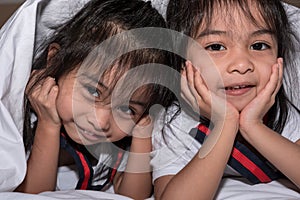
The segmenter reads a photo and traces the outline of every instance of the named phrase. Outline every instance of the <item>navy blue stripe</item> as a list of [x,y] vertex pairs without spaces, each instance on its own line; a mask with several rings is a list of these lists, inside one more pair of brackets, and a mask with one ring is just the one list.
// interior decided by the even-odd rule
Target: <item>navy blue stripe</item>
[[267,160],[266,159],[260,158],[255,154],[248,148],[244,145],[237,141],[235,145],[236,148],[247,157],[261,169],[271,180],[273,180],[277,179],[281,177],[281,174],[276,169],[271,167],[267,164]]
[[237,160],[233,157],[232,156],[229,158],[228,165],[229,165],[236,170],[244,177],[248,179],[252,184],[255,184],[260,183],[260,180],[250,171],[246,168]]
[[[84,168],[81,160],[75,149],[69,144],[68,143],[65,137],[61,135],[60,140],[60,146],[61,148],[66,150],[73,158],[77,167],[79,175],[79,179],[76,186],[76,189],[80,189],[83,183],[85,177]],[[91,188],[93,173],[93,169],[87,157],[83,154],[84,158],[88,165],[90,172],[90,177],[88,181],[88,185],[86,189],[90,189]]]
[[[269,165],[266,159],[262,159],[256,155],[247,147],[241,143],[237,141],[236,141],[234,145],[235,149],[236,148],[249,159],[254,163],[272,180],[278,179],[278,178],[282,177],[282,174],[277,170]],[[229,165],[237,171],[244,177],[248,179],[252,184],[260,183],[260,180],[250,171],[245,167],[237,160],[231,156],[230,157],[228,162],[228,166]],[[190,135],[194,137],[200,144],[203,144],[206,134],[201,131],[198,128],[194,128],[190,130]],[[197,133],[195,134],[196,129]]]
[[[197,128],[193,128],[197,130],[197,133],[194,138],[201,144],[203,144],[204,140],[206,136],[206,134],[201,131]],[[194,129],[190,130],[193,131],[193,130]]]

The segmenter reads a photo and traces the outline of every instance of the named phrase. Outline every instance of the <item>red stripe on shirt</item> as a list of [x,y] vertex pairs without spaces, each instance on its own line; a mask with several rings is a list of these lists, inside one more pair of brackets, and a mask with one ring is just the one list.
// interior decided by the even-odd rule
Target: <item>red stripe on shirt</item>
[[117,171],[117,169],[121,161],[123,154],[122,150],[121,149],[118,153],[117,160],[113,168],[110,179],[110,182],[112,182]]
[[[271,180],[258,166],[249,159],[241,152],[236,148],[234,147],[231,156],[232,154],[232,157],[239,161],[242,165],[246,168],[262,182],[270,182]],[[210,129],[202,124],[198,124],[198,129],[207,135],[210,133]]]
[[88,164],[85,159],[82,153],[78,151],[75,152],[78,154],[78,155],[82,163],[84,172],[84,179],[80,188],[81,189],[87,189],[88,185],[88,182],[90,178],[90,170]]
[[203,124],[199,124],[198,127],[199,130],[207,135],[210,133],[210,129],[204,125]]
[[241,152],[236,148],[234,148],[232,152],[232,156],[237,160],[246,168],[251,172],[262,182],[270,182],[271,180],[258,166],[249,159]]

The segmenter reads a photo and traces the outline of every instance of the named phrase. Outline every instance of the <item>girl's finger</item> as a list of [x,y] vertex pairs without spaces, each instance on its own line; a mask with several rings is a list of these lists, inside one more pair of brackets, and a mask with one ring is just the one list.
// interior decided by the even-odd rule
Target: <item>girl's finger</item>
[[273,87],[271,87],[273,91],[272,92],[271,96],[274,97],[275,97],[280,88],[281,84],[280,73],[282,72],[280,72],[281,70],[280,69],[281,67],[279,63],[275,64],[273,67],[274,81],[273,85],[274,83]]
[[194,80],[195,90],[196,90],[198,94],[200,94],[202,100],[207,103],[207,102],[211,101],[210,100],[209,96],[210,92],[205,83],[201,75],[199,70],[196,70],[194,74]]
[[53,100],[55,102],[58,95],[58,93],[59,89],[57,85],[54,85],[51,89],[49,93],[48,98]]
[[199,94],[195,88],[194,78],[196,70],[194,68],[191,62],[189,61],[187,61],[186,64],[187,73],[188,85],[191,92],[194,97],[199,104],[202,99],[201,93],[200,92]]
[[281,87],[283,78],[283,60],[282,58],[278,58],[278,69],[279,75],[276,89],[275,90],[274,95],[275,97]]
[[25,90],[25,93],[27,96],[34,85],[39,85],[39,83],[37,83],[37,80],[41,73],[43,73],[44,70],[33,70],[31,73],[30,77]]
[[188,82],[186,77],[186,73],[185,68],[183,72],[182,71],[181,82],[181,97],[191,106],[192,106],[193,109],[198,109],[198,106],[196,100],[191,91],[189,85],[188,87]]
[[192,89],[194,86],[194,72],[193,67],[191,63],[192,62],[186,61],[185,65],[186,64],[185,70],[186,68],[186,76],[188,84],[188,86],[191,92],[192,90]]
[[272,70],[270,78],[268,83],[266,84],[265,88],[262,92],[264,93],[261,93],[267,96],[272,97],[273,97],[274,93],[276,96],[276,88],[278,87],[279,75],[279,69],[278,64],[276,64],[272,66]]
[[55,79],[51,77],[47,77],[43,83],[42,86],[42,95],[47,98],[47,96],[48,96],[50,92],[54,85],[55,86],[56,84]]
[[184,93],[181,93],[181,97],[186,103],[190,105],[192,109],[196,112],[198,109],[199,111],[199,106],[195,100],[196,99],[192,96],[187,97]]

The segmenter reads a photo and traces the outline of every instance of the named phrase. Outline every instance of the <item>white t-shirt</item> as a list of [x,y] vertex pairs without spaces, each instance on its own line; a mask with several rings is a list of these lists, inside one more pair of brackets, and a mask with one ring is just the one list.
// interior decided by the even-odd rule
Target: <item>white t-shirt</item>
[[[156,122],[154,129],[152,138],[153,148],[151,164],[153,167],[153,182],[158,178],[162,176],[171,175],[177,174],[180,170],[184,168],[197,153],[201,147],[201,144],[192,136],[189,133],[191,129],[196,127],[200,122],[189,115],[183,110],[169,123],[170,120],[173,116],[177,109],[177,106],[172,106],[166,114],[166,117],[164,118],[165,113],[161,111],[159,118]],[[300,120],[300,116],[297,114],[293,114],[287,119],[288,123],[283,132],[282,136],[294,142],[300,139],[300,126],[298,125]],[[240,176],[240,174],[231,167],[227,165],[223,175]]]

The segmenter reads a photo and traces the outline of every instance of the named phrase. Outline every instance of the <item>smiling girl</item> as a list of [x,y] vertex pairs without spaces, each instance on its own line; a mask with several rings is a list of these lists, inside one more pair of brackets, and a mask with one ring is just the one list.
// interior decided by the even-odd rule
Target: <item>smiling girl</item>
[[[167,12],[167,21],[170,28],[188,35],[205,50],[206,55],[213,61],[209,64],[205,64],[206,58],[186,47],[188,60],[184,60],[178,63],[183,66],[182,75],[182,96],[185,102],[181,102],[182,109],[180,115],[173,115],[178,112],[174,105],[168,111],[163,125],[154,130],[154,151],[152,162],[154,169],[153,175],[156,199],[218,199],[217,191],[222,191],[221,177],[239,180],[247,184],[269,183],[274,180],[286,179],[292,182],[296,188],[300,188],[300,175],[297,167],[300,163],[300,140],[299,127],[295,122],[292,129],[284,129],[288,123],[292,123],[299,119],[299,110],[291,103],[291,99],[287,98],[285,87],[282,83],[284,71],[286,81],[299,87],[297,83],[290,80],[298,80],[296,67],[291,59],[294,51],[293,41],[293,33],[282,4],[279,0],[240,0],[236,1],[200,0],[170,0]],[[193,109],[193,113],[187,112],[184,103],[188,103]],[[162,130],[165,137],[160,136]],[[162,163],[164,157],[169,158]],[[171,117],[175,118],[169,123]]]
[[[156,104],[166,107],[170,105],[174,97],[168,89],[161,85],[163,83],[170,84],[174,83],[164,73],[162,69],[153,63],[168,64],[165,51],[150,48],[153,41],[163,42],[147,34],[153,29],[149,29],[141,34],[129,30],[147,27],[165,27],[165,22],[161,15],[148,3],[138,0],[92,0],[68,22],[61,26],[47,42],[43,51],[33,64],[33,71],[26,89],[26,120],[24,130],[24,141],[26,150],[30,152],[28,160],[27,173],[23,182],[16,191],[35,193],[60,189],[57,184],[58,167],[76,165],[77,178],[69,189],[89,189],[101,191],[105,191],[112,186],[114,192],[137,199],[144,199],[150,196],[152,190],[151,177],[151,170],[149,164],[149,153],[151,149],[151,133],[155,110],[152,106]],[[32,122],[32,111],[36,116],[38,121]]]

